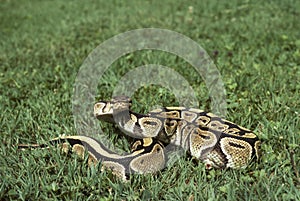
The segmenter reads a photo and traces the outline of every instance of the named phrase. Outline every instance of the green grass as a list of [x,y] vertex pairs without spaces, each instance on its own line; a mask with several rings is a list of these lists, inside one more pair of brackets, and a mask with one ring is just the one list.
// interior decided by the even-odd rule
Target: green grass
[[[300,158],[300,46],[299,1],[288,0],[280,1],[232,1],[227,3],[216,1],[190,1],[186,3],[171,1],[92,1],[16,1],[2,0],[0,6],[0,70],[0,127],[1,137],[0,160],[0,200],[178,200],[300,200],[300,180],[299,176]],[[79,69],[84,60],[93,49],[102,42],[120,33],[130,30],[151,27],[168,29],[184,34],[200,44],[210,55],[220,72],[227,92],[228,113],[226,118],[253,130],[262,140],[262,157],[260,162],[244,170],[214,170],[206,172],[202,163],[194,164],[189,159],[183,158],[157,175],[134,175],[129,182],[124,183],[115,178],[108,172],[101,172],[100,167],[90,168],[75,155],[67,156],[55,149],[20,152],[16,151],[16,145],[20,143],[44,142],[61,134],[76,134],[71,104],[75,79]],[[115,62],[99,82],[97,99],[109,99],[120,78],[135,66],[150,64],[159,64],[171,67],[187,79],[196,92],[201,109],[210,109],[210,100],[203,80],[195,74],[192,67],[182,59],[168,53],[145,50],[126,55]],[[140,88],[133,96],[133,108],[139,112],[144,112],[157,105],[178,105],[172,92],[155,85]],[[117,132],[111,125],[103,129],[111,136]],[[193,6],[193,12],[189,12],[189,6]]]

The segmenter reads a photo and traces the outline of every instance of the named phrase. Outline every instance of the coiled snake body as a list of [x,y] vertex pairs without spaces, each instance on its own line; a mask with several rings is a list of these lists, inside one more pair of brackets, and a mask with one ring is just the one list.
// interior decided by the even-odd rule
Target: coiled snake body
[[[70,144],[73,150],[83,157],[85,150],[89,153],[89,163],[95,163],[100,160],[103,166],[112,169],[113,173],[126,180],[127,174],[132,172],[145,173],[152,173],[156,172],[164,167],[166,163],[166,158],[163,144],[170,144],[181,147],[185,150],[192,156],[204,162],[208,170],[213,167],[218,168],[244,168],[253,159],[257,159],[260,142],[255,134],[249,130],[211,114],[198,109],[179,107],[167,107],[154,110],[146,114],[141,114],[130,111],[131,101],[127,96],[120,96],[108,101],[100,101],[94,105],[94,116],[100,120],[110,122],[118,125],[121,130],[128,135],[137,139],[132,146],[132,153],[125,156],[120,156],[107,149],[103,144],[90,137],[84,136],[69,136],[57,138],[50,141],[50,144],[63,144],[63,148],[67,147],[65,143]],[[47,145],[19,145],[19,148],[47,147]]]

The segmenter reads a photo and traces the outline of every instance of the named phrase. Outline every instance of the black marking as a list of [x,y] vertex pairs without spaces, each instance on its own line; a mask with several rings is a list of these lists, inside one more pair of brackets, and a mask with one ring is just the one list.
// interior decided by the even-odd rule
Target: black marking
[[166,126],[171,127],[175,125],[175,122],[174,121],[170,121],[170,119],[166,119],[164,123]]
[[[134,145],[136,145],[136,147],[134,147],[133,151],[132,149],[133,152],[142,150],[143,148],[144,150],[143,140],[139,139],[136,139],[133,144]],[[140,142],[138,145],[137,142]]]
[[142,123],[148,125],[152,126],[156,126],[157,124],[158,123],[153,121],[147,120]]
[[198,126],[199,129],[203,131],[207,131],[211,130],[209,127],[205,126]]
[[206,135],[200,134],[199,135],[200,137],[206,140],[210,140],[211,138],[211,137]]
[[137,117],[137,119],[146,118],[144,117],[148,118],[150,116],[145,114],[136,113],[132,111],[128,111],[131,112],[129,113]]
[[177,118],[177,114],[178,116],[178,113],[180,118],[180,114],[178,112],[174,111],[175,112],[171,112],[171,115],[176,118]]
[[256,141],[257,142],[259,140],[257,136],[254,138],[246,138],[242,136],[233,136],[230,134],[229,134],[222,132],[218,132],[221,134],[220,138],[222,138],[227,137],[236,139],[247,142],[248,143],[253,147]]
[[237,148],[244,149],[245,149],[245,147],[239,144],[233,142],[229,142],[229,145]]

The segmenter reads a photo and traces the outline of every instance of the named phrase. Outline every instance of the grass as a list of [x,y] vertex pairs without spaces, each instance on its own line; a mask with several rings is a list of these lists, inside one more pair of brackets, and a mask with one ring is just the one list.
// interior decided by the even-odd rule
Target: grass
[[[187,3],[171,1],[115,1],[111,2],[101,1],[17,1],[2,0],[0,7],[1,25],[0,54],[0,109],[1,113],[0,122],[1,139],[0,158],[0,200],[7,200],[184,200],[300,200],[299,160],[300,126],[299,108],[300,102],[300,26],[298,22],[300,5],[298,1],[289,0],[279,1],[233,1],[229,3],[214,1],[191,1]],[[228,119],[253,130],[262,140],[262,157],[260,162],[242,170],[219,170],[205,171],[202,162],[196,165],[186,158],[182,158],[155,176],[147,175],[134,175],[128,183],[124,183],[115,178],[108,172],[101,172],[99,167],[90,168],[75,155],[67,156],[55,149],[26,152],[17,152],[16,145],[20,143],[44,142],[61,134],[76,134],[72,112],[72,103],[73,87],[78,70],[86,57],[100,43],[120,33],[130,30],[151,27],[168,29],[184,34],[200,44],[210,55],[221,74],[227,93]],[[149,64],[159,64],[171,67],[182,75],[194,89],[201,108],[210,109],[210,101],[206,87],[201,77],[197,76],[190,65],[182,59],[170,54],[158,51],[143,50],[126,55],[115,62],[99,81],[97,99],[109,99],[120,78],[128,71],[137,66]],[[155,84],[138,89],[133,96],[133,108],[139,112],[145,112],[158,105],[178,105],[172,92]],[[117,132],[111,125],[102,129],[111,136]]]

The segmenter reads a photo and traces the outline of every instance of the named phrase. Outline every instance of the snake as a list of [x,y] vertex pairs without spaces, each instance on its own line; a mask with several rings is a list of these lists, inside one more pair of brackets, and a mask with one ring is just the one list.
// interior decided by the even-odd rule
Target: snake
[[135,140],[131,148],[131,153],[126,155],[118,155],[107,148],[100,141],[88,136],[65,136],[54,139],[45,144],[18,145],[19,149],[34,148],[46,148],[52,145],[59,144],[65,152],[69,152],[71,146],[72,151],[83,157],[88,153],[88,164],[96,164],[100,161],[103,167],[110,170],[116,175],[126,181],[132,173],[155,173],[164,168],[167,163],[167,156],[165,150],[165,145],[170,145],[181,148],[194,158],[204,163],[206,169],[218,168],[221,169],[231,168],[236,169],[247,167],[250,162],[259,158],[259,149],[261,143],[257,135],[250,130],[208,112],[196,108],[176,107],[164,107],[155,109],[145,114],[131,111],[132,100],[126,96],[117,96],[108,101],[99,101],[94,104],[94,117],[99,120],[115,124],[124,134],[129,136]]
[[119,155],[113,152],[109,149],[101,142],[91,137],[87,136],[61,136],[51,140],[47,143],[43,144],[19,144],[17,148],[21,150],[41,148],[43,149],[51,147],[49,146],[59,145],[65,153],[73,152],[83,159],[84,159],[87,152],[88,158],[87,156],[88,165],[96,165],[100,160],[103,167],[102,170],[107,169],[111,170],[113,174],[124,181],[128,181],[130,175],[136,173],[142,174],[149,173],[155,173],[165,167],[166,159],[164,151],[164,145],[160,142],[152,138],[136,139],[131,148],[131,154],[125,155]]

